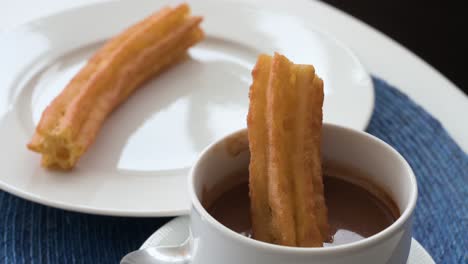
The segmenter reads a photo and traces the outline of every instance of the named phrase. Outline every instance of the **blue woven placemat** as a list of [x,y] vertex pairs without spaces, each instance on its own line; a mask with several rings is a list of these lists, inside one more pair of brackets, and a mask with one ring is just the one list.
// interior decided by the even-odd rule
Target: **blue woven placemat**
[[[408,161],[414,170],[418,180],[419,198],[415,215],[414,236],[430,253],[437,263],[468,263],[468,208],[468,155],[461,150],[436,120],[402,93],[381,80],[374,78],[376,97],[375,109],[367,131],[385,141],[397,149]],[[4,192],[0,191],[0,263],[118,263],[121,257],[130,251],[138,248],[149,235],[170,219],[168,218],[130,218],[98,216],[69,212],[32,203]]]

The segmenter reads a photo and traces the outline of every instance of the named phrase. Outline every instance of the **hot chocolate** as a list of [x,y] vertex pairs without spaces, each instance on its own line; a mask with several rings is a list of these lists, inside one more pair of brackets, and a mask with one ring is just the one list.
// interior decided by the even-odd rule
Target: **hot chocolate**
[[[360,185],[357,181],[351,181],[345,180],[342,176],[338,177],[329,174],[324,176],[324,185],[326,204],[328,208],[328,216],[330,228],[330,239],[324,243],[324,246],[331,246],[354,242],[371,236],[381,231],[392,224],[399,216],[399,211],[395,204],[386,193],[369,183]],[[248,237],[251,237],[251,221],[249,191],[246,172],[236,177],[246,180],[238,182],[228,189],[209,192],[219,194],[210,201],[206,200],[204,203],[209,213],[222,224],[231,229]],[[235,181],[230,180],[231,184]]]

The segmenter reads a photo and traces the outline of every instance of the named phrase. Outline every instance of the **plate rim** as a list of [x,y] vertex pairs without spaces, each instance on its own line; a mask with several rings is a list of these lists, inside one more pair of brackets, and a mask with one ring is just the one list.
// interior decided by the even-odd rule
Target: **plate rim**
[[71,212],[85,213],[90,214],[104,216],[130,217],[134,218],[143,217],[175,217],[187,215],[190,211],[190,208],[182,209],[167,210],[151,211],[133,211],[113,209],[102,209],[93,207],[78,205],[70,205],[66,203],[56,201],[48,199],[41,198],[37,195],[27,192],[23,191],[4,183],[4,181],[0,179],[0,190],[4,191],[10,194],[28,201],[36,203],[41,205],[64,210]]

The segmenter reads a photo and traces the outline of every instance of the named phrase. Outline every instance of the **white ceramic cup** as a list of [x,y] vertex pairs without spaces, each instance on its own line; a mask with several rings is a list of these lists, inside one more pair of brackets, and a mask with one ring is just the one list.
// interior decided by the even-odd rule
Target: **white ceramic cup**
[[369,134],[334,125],[325,124],[323,128],[322,145],[323,160],[331,160],[345,166],[349,166],[364,172],[362,176],[387,192],[399,208],[401,215],[393,224],[377,234],[359,241],[338,246],[322,248],[304,248],[280,246],[254,240],[243,236],[222,225],[207,212],[201,203],[203,192],[222,182],[226,176],[247,167],[249,162],[249,153],[245,129],[230,135],[210,145],[203,151],[193,167],[189,179],[189,190],[192,204],[190,220],[191,233],[189,258],[186,263],[202,264],[213,264],[217,263],[232,264],[245,263],[268,264],[280,263],[315,264],[349,264],[406,263],[410,249],[411,239],[412,217],[417,198],[417,187],[416,180],[411,168],[401,155],[387,144]]

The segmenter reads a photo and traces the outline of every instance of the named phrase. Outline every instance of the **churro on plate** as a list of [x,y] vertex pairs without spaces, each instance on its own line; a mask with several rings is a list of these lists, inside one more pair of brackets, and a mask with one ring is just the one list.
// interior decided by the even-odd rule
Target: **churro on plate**
[[315,73],[313,66],[294,64],[285,57],[276,53],[273,57],[260,55],[252,73],[253,83],[250,89],[250,104],[248,116],[248,135],[251,158],[249,168],[249,178],[253,235],[255,239],[281,245],[305,247],[321,247],[328,236],[327,208],[325,204],[322,177],[320,152],[323,96],[323,82]]
[[174,8],[167,7],[132,26],[110,40],[102,47],[94,55],[44,111],[32,139],[28,145],[29,149],[42,154],[42,166],[69,169],[73,168],[79,159],[94,141],[106,117],[133,92],[145,82],[155,76],[163,70],[176,63],[185,57],[187,49],[203,39],[204,33],[199,27],[202,17],[190,16],[190,7],[186,4],[182,4]]

